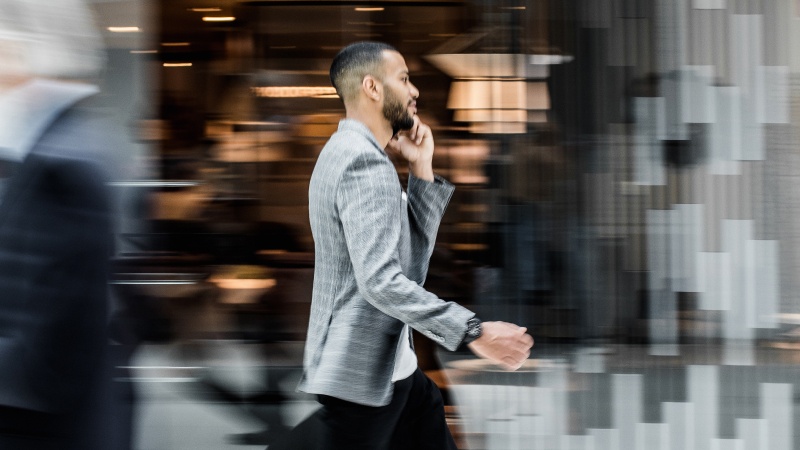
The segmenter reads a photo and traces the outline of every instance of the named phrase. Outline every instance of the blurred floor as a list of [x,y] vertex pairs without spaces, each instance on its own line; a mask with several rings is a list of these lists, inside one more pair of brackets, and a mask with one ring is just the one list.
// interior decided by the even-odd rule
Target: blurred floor
[[[134,433],[134,448],[138,450],[225,449],[264,449],[266,445],[243,445],[232,443],[231,438],[238,434],[263,431],[263,423],[243,405],[222,401],[210,394],[206,383],[212,382],[244,396],[267,389],[269,371],[265,370],[268,363],[255,345],[237,341],[199,341],[142,346],[131,362],[131,377],[138,399],[135,416]],[[302,346],[286,344],[288,358],[271,365],[272,369],[279,365],[289,375],[280,381],[280,388],[290,398],[280,405],[280,414],[287,425],[294,425],[316,408],[318,404],[302,394],[293,391],[297,381],[291,364],[292,354],[301,356]]]
[[[679,356],[651,356],[647,346],[613,345],[590,347],[541,345],[535,358],[514,374],[499,371],[465,353],[439,352],[445,370],[430,374],[443,386],[450,403],[448,418],[462,448],[508,450],[521,449],[615,449],[690,448],[676,442],[693,443],[695,448],[793,449],[800,426],[800,413],[796,399],[800,391],[800,369],[797,352],[758,346],[753,349],[753,365],[723,365],[726,351],[719,345],[682,345]],[[205,395],[201,381],[211,378],[237,392],[256,392],[265,388],[265,368],[269,363],[253,344],[235,341],[211,341],[186,344],[147,345],[137,353],[132,374],[140,400],[136,413],[135,448],[139,450],[190,449],[265,449],[264,445],[234,445],[228,440],[232,434],[258,431],[262,423],[235,410],[237,406],[214,400]],[[289,398],[279,408],[286,425],[294,425],[318,406],[312,398],[294,391],[299,373],[295,365],[279,383],[281,391]],[[272,362],[272,368],[300,360],[302,344],[287,344],[286,359]]]

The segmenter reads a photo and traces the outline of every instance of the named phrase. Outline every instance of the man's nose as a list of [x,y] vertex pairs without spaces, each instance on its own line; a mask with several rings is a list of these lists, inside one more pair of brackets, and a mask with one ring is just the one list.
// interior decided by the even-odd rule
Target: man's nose
[[410,84],[411,88],[411,93],[412,97],[416,100],[419,96],[419,92],[415,85],[414,84]]

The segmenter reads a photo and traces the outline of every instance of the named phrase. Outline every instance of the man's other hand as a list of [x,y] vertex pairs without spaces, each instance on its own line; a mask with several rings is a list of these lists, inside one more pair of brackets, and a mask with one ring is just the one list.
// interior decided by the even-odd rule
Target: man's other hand
[[509,370],[518,370],[530,355],[530,351],[534,343],[533,338],[526,333],[527,329],[507,322],[482,322],[482,333],[480,337],[468,344],[469,349],[478,356],[484,358]]

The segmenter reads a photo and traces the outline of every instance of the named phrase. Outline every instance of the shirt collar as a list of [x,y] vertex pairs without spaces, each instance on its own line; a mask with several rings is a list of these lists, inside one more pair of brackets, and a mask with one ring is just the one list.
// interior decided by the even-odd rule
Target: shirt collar
[[338,129],[339,132],[344,131],[352,131],[356,132],[360,134],[366,138],[378,149],[382,152],[384,152],[374,135],[368,127],[363,123],[357,120],[353,119],[349,119],[345,118],[340,121]]
[[93,85],[42,79],[35,79],[0,96],[0,159],[22,162],[43,132],[62,111],[80,100],[98,92],[97,87]]

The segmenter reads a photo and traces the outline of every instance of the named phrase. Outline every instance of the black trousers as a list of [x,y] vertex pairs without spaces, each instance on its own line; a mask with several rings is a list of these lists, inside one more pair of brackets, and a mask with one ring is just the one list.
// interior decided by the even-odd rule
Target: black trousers
[[269,450],[305,449],[332,450],[458,450],[445,420],[444,407],[439,388],[418,368],[410,377],[395,383],[393,397],[389,405],[378,407],[372,407],[349,402],[334,397],[319,395],[322,408],[298,425],[285,439],[270,446]]

